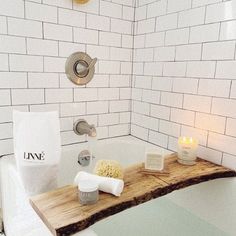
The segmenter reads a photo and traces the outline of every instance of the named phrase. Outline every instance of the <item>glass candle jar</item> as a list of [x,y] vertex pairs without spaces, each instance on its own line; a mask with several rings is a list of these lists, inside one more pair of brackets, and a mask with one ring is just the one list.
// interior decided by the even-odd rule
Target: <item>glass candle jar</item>
[[99,197],[98,184],[93,181],[83,180],[85,181],[80,181],[78,187],[78,196],[80,203],[80,204],[85,205],[89,205],[94,204],[98,201]]
[[185,165],[194,165],[196,162],[197,154],[198,142],[197,140],[190,137],[180,137],[178,140],[178,162]]

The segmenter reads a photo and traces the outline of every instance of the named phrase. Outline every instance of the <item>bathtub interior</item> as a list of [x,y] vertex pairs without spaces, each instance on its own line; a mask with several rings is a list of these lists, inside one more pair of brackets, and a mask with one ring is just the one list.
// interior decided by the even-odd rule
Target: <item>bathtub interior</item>
[[[135,236],[143,235],[182,236],[197,236],[201,235],[205,236],[220,236],[235,235],[236,229],[235,218],[236,220],[236,180],[232,178],[211,181],[176,191],[166,196],[127,210],[103,220],[90,227],[99,236],[116,236],[120,235]],[[24,192],[23,186],[17,173],[13,157],[7,157],[2,160],[2,168],[1,175],[3,194],[3,213],[6,236],[52,236],[46,227],[33,211]],[[130,136],[129,136],[120,138],[99,141],[93,151],[95,159],[89,167],[81,167],[77,162],[79,152],[89,147],[87,143],[63,147],[62,159],[60,168],[59,183],[60,186],[73,183],[74,177],[79,170],[92,171],[95,161],[101,159],[115,159],[120,161],[123,166],[125,166],[142,161],[144,157],[144,152],[146,148],[159,148]]]

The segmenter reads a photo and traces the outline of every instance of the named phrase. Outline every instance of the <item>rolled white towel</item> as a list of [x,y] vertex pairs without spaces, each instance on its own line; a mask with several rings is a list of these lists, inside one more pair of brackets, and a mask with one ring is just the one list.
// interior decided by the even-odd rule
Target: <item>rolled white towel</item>
[[108,177],[104,177],[87,173],[88,172],[80,171],[77,175],[74,180],[74,184],[77,185],[78,185],[80,181],[87,180],[91,180],[97,183],[99,187],[99,190],[105,192],[110,193],[116,196],[120,196],[123,190],[124,186],[124,181],[122,180]]

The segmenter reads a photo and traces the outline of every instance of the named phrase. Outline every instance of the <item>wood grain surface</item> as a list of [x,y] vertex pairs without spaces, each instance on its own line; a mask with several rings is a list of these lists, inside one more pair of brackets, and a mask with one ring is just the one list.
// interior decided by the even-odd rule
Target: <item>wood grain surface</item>
[[170,157],[165,160],[165,165],[168,167],[169,175],[153,175],[142,173],[143,164],[134,165],[125,169],[125,178],[124,176],[125,186],[124,191],[120,197],[116,197],[105,193],[100,192],[99,200],[96,204],[86,206],[80,205],[77,195],[77,186],[66,186],[31,198],[30,202],[35,211],[51,231],[53,235],[62,236],[72,235],[73,234],[87,228],[101,219],[105,218],[127,209],[167,194],[175,190],[217,178],[232,177],[236,176],[236,172],[227,168],[217,165],[201,159],[197,159],[197,164],[193,166],[185,166],[178,163],[176,157]]

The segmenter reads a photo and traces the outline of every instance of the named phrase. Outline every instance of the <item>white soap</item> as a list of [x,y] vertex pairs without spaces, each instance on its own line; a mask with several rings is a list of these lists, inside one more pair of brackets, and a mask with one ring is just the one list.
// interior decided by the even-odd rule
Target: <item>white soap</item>
[[155,170],[160,171],[164,169],[164,157],[162,153],[158,153],[157,151],[148,150],[150,151],[146,151],[145,156],[146,157],[145,160],[145,169],[151,170]]

